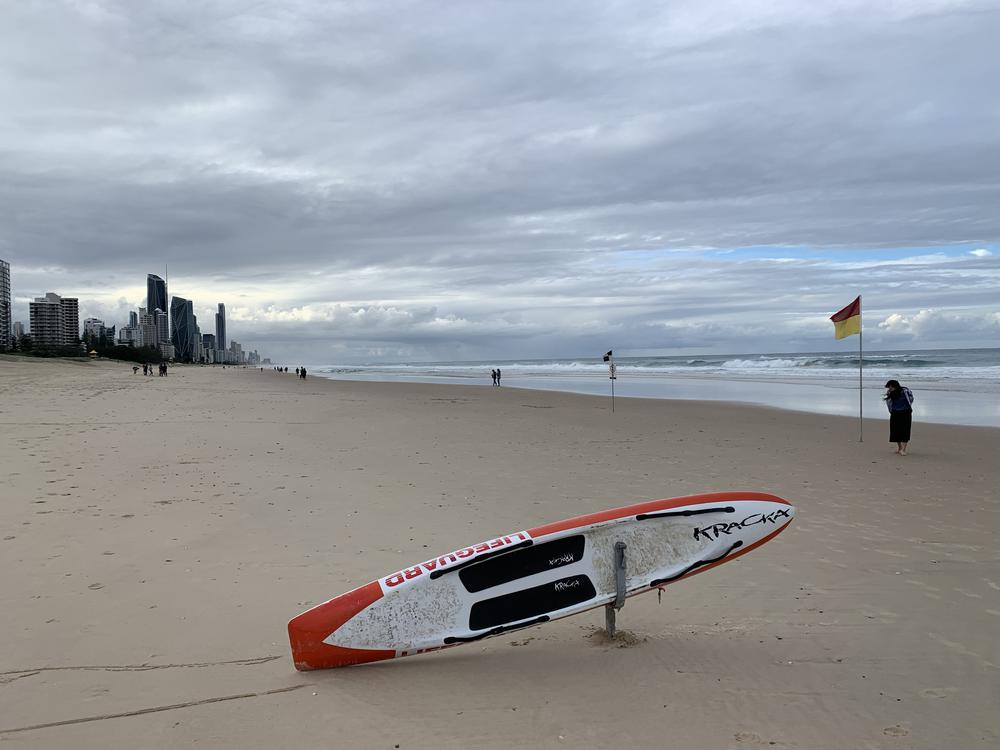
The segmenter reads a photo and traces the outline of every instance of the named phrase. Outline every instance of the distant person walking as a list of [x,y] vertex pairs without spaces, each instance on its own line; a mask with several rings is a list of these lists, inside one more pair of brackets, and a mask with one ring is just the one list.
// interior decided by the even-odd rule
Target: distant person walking
[[302,367],[298,369],[300,370],[300,376],[302,379],[306,379],[306,368]]
[[496,368],[496,385],[499,387],[501,384],[501,378],[502,376],[500,368]]
[[299,376],[300,374],[300,368],[297,367],[295,371],[296,375]]
[[491,369],[492,384],[494,387],[497,386],[497,372],[495,369]]
[[889,442],[897,444],[896,455],[907,456],[907,448],[911,438],[913,392],[908,388],[903,386],[895,379],[889,381],[885,384],[886,392],[884,397],[890,416],[890,429]]
[[133,365],[132,369],[134,375],[137,374],[139,367],[138,365]]

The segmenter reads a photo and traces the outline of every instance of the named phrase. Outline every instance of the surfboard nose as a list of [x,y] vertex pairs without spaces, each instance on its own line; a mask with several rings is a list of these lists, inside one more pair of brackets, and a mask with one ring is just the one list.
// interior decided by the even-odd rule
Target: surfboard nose
[[786,501],[776,498],[775,500],[755,503],[742,513],[738,512],[736,521],[741,527],[745,544],[756,546],[772,538],[778,533],[786,528],[795,516],[797,508]]
[[728,542],[733,545],[732,551],[754,547],[771,538],[786,527],[795,515],[795,507],[780,498],[773,497],[765,499],[759,498],[732,501],[729,505],[719,509],[718,513],[706,514],[693,526],[693,536],[695,540],[708,544]]

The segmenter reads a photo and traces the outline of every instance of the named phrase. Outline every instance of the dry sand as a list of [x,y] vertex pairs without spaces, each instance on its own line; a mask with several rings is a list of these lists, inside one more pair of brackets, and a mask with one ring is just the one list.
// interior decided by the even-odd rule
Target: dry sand
[[[854,420],[749,407],[687,402],[619,400],[612,416],[606,398],[480,387],[335,382],[253,370],[177,367],[167,379],[135,377],[125,365],[0,359],[0,746],[33,748],[226,748],[659,747],[692,748],[996,748],[1000,743],[1000,469],[1000,430],[915,424],[911,457],[892,456],[885,420],[872,420],[860,445]],[[627,637],[608,643],[601,610],[440,653],[327,672],[296,673],[288,655],[284,623],[305,608],[412,562],[504,532],[635,501],[726,489],[748,489],[779,493],[799,507],[792,529],[744,558],[655,594],[632,598],[617,618]]]

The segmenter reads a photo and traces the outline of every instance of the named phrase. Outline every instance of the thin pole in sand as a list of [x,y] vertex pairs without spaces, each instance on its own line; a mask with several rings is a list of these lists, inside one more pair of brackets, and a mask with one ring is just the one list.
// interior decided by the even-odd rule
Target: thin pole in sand
[[615,365],[612,363],[610,367],[610,374],[609,378],[611,382],[611,398],[612,412],[614,413],[615,410],[614,405],[614,386],[616,378],[615,371]]
[[863,318],[861,300],[861,294],[858,298],[859,302],[859,442],[863,442]]
[[[857,333],[859,337],[859,352],[858,356],[859,372],[859,442],[863,442],[863,357],[862,316],[862,295],[859,294],[856,299],[847,306],[832,315],[830,319],[835,325],[835,338],[838,340]],[[856,320],[856,328],[854,324]]]
[[609,363],[609,379],[611,383],[611,402],[612,412],[614,413],[615,409],[614,402],[614,385],[616,378],[616,367],[613,361],[613,350],[609,350],[603,357],[603,361]]

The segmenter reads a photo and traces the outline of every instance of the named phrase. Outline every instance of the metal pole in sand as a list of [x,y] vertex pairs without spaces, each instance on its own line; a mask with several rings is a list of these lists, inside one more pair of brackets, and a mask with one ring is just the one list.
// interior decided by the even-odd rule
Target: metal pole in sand
[[859,391],[859,442],[863,442],[863,318],[861,300],[861,295],[859,295]]
[[613,546],[616,593],[615,600],[605,606],[606,622],[606,628],[609,638],[614,638],[616,633],[616,612],[624,606],[626,591],[626,564],[625,553],[627,546],[624,542],[619,541]]
[[612,411],[614,414],[614,382],[616,378],[616,368],[613,359],[613,350],[608,350],[606,354],[603,357],[603,361],[609,364],[609,378],[611,382],[611,401]]
[[616,377],[616,367],[612,360],[609,366],[609,377],[611,384],[611,398],[612,412],[614,413],[615,409],[614,402],[614,388]]

